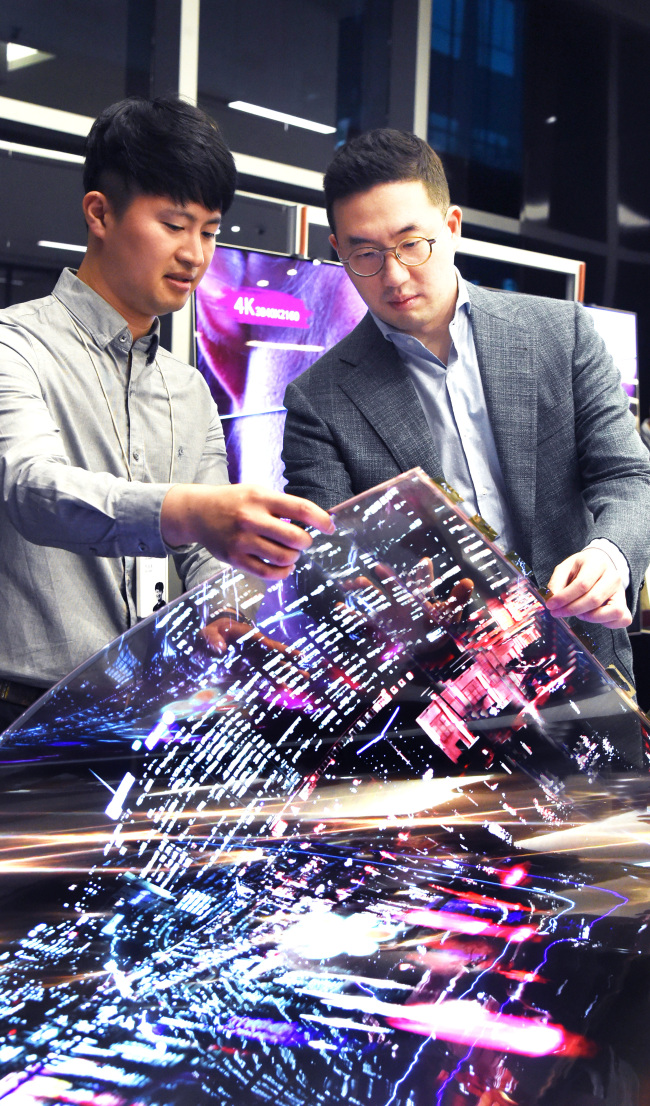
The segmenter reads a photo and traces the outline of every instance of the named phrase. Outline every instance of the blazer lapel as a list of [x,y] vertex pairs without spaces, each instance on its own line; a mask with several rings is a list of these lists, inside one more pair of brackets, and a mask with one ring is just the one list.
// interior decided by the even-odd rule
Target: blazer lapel
[[357,329],[360,340],[355,350],[346,353],[349,371],[340,386],[363,414],[382,440],[393,457],[401,473],[418,466],[436,481],[444,478],[439,457],[414,386],[392,343],[386,340],[368,314]]
[[470,287],[472,329],[483,385],[487,409],[508,496],[511,514],[524,540],[524,549],[532,550],[535,510],[537,421],[537,383],[533,351],[530,347],[527,333],[509,318],[507,293],[492,293]]

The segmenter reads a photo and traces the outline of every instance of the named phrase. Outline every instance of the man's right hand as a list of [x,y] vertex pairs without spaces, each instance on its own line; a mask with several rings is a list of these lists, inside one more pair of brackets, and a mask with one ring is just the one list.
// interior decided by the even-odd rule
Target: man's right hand
[[263,579],[272,580],[287,578],[301,552],[310,547],[312,539],[297,523],[315,528],[326,534],[334,533],[335,526],[327,512],[305,499],[271,491],[255,485],[199,485],[179,484],[173,486],[164,498],[161,513],[161,530],[164,542],[173,548],[194,543],[200,543],[216,557]]
[[554,617],[563,618],[576,616],[585,621],[605,625],[611,629],[624,628],[632,623],[632,615],[627,605],[625,589],[617,568],[608,554],[601,548],[589,546],[580,552],[567,558],[555,568],[548,585],[549,594],[546,599],[547,608]]

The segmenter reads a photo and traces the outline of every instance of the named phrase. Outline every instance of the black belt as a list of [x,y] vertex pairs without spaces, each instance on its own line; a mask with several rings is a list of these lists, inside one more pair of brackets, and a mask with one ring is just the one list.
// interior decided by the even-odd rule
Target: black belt
[[0,699],[18,706],[29,707],[43,695],[47,689],[12,681],[0,680]]

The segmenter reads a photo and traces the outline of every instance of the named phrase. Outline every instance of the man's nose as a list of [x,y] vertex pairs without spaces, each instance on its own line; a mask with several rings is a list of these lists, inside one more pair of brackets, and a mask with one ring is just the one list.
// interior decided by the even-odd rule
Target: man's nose
[[408,267],[398,260],[394,253],[388,251],[384,256],[384,264],[381,271],[384,282],[390,285],[400,285],[406,282],[409,278],[409,272]]
[[191,265],[198,266],[202,264],[204,260],[203,248],[204,243],[200,233],[184,235],[183,241],[180,243],[177,256],[184,262]]

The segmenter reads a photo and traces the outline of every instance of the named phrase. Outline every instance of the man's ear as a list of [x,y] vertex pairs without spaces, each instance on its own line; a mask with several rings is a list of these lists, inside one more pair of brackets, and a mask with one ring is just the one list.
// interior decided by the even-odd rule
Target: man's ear
[[89,231],[102,240],[106,236],[107,222],[114,214],[112,206],[104,193],[94,190],[85,194],[82,203],[82,207]]
[[455,205],[451,205],[447,211],[446,216],[446,222],[449,227],[452,236],[452,240],[457,244],[461,235],[462,213],[461,209]]
[[329,242],[335,252],[338,254],[338,248],[337,239],[333,233],[329,235]]

